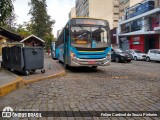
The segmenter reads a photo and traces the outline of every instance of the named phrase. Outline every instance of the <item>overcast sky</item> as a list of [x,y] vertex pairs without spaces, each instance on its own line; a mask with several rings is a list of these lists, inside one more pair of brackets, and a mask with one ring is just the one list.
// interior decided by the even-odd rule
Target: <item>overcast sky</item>
[[[57,30],[61,29],[66,23],[68,20],[68,15],[71,9],[71,8],[75,6],[75,0],[46,0],[47,2],[47,7],[48,5],[47,9],[48,13],[51,17],[52,19],[56,20],[56,22],[53,28],[53,32],[56,37],[57,31]],[[22,24],[24,23],[22,22],[29,21],[31,16],[29,15],[28,14],[30,7],[28,6],[28,2],[31,0],[15,0],[14,4],[15,12],[18,17],[17,18],[17,24]]]

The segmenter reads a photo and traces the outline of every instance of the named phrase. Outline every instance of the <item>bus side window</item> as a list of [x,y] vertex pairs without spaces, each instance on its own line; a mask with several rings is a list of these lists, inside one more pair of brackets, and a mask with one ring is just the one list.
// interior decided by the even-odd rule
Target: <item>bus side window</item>
[[52,47],[53,51],[55,51],[55,45],[54,43]]
[[68,42],[69,30],[68,28],[65,28],[65,38],[66,42]]

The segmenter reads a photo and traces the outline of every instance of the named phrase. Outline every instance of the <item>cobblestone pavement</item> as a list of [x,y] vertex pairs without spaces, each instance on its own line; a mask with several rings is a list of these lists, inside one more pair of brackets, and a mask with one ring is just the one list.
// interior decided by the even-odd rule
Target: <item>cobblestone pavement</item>
[[[66,69],[67,75],[59,78],[56,78],[51,80],[43,81],[28,85],[25,87],[13,92],[10,94],[1,98],[0,99],[0,109],[2,110],[4,107],[9,106],[13,107],[15,110],[24,109],[39,109],[42,111],[97,111],[156,111],[160,111],[160,63],[152,62],[149,63],[144,61],[133,61],[130,63],[113,63],[109,66],[103,67],[99,67],[95,69],[85,67],[79,68],[73,68],[67,71]],[[108,118],[100,117],[88,118],[74,117],[59,117],[55,118],[49,117],[51,118],[39,118],[45,120],[53,120],[51,119],[60,120],[89,120],[93,119],[108,120],[127,120],[125,119],[134,120],[159,120],[160,118],[154,117],[131,117],[133,118],[125,117],[112,117]]]

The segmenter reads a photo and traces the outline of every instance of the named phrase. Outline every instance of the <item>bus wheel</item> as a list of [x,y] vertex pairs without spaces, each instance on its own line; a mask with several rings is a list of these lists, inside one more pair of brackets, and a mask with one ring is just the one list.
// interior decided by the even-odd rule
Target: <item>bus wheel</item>
[[60,61],[59,54],[58,56],[58,62],[61,63],[63,62]]
[[65,63],[64,62],[64,67],[65,69],[69,69],[69,66]]
[[97,66],[92,66],[92,68],[97,68]]

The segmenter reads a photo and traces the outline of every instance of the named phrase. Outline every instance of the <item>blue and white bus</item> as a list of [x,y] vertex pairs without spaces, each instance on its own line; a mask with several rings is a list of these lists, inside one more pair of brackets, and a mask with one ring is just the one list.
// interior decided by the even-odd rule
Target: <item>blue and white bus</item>
[[94,68],[98,66],[104,66],[109,65],[110,61],[111,42],[110,33],[110,29],[108,21],[99,19],[87,18],[73,18],[69,20],[57,39],[55,47],[56,47],[55,52],[55,56],[59,61],[64,63],[64,67],[66,68],[69,66],[90,66]]

